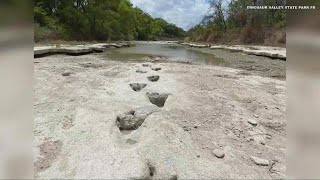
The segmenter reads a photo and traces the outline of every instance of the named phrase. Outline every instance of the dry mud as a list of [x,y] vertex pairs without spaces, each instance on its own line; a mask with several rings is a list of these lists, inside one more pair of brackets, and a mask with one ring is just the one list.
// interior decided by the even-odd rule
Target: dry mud
[[[258,179],[285,178],[286,110],[286,85],[285,81],[243,73],[239,70],[229,68],[201,65],[170,63],[149,63],[151,66],[143,66],[143,63],[127,63],[102,60],[101,55],[68,56],[56,55],[37,59],[34,68],[35,117],[34,126],[35,177],[39,179],[59,178],[77,179],[194,179],[231,178],[242,179],[249,178]],[[136,92],[132,87],[134,83],[147,84]],[[149,76],[160,76],[157,82],[149,82]],[[164,103],[163,107],[154,105],[151,101]],[[121,128],[120,121],[128,127],[134,128]],[[138,69],[147,73],[137,73]],[[68,72],[69,76],[63,75]]]

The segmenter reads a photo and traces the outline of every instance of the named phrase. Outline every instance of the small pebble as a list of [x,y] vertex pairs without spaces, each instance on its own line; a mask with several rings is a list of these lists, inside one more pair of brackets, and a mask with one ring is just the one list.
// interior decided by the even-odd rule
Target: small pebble
[[247,122],[252,125],[255,126],[257,126],[258,123],[256,123],[258,122],[252,119],[249,119]]
[[70,76],[72,74],[69,72],[66,72],[62,73],[62,76]]
[[259,118],[259,115],[256,114],[252,115],[256,118]]
[[225,154],[222,150],[219,149],[215,149],[211,152],[218,158],[224,158]]

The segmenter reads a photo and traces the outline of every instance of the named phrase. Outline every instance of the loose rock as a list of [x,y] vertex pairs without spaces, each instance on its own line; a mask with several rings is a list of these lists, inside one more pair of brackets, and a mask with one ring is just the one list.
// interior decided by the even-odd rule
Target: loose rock
[[218,149],[215,149],[212,151],[214,155],[218,158],[224,158],[225,154],[222,150]]
[[257,126],[258,123],[256,123],[258,122],[252,119],[249,119],[247,122],[252,125],[255,126]]
[[271,140],[272,139],[272,135],[268,134],[266,136],[267,139]]
[[62,73],[62,76],[70,76],[71,74],[71,72],[66,72]]
[[158,81],[160,77],[158,76],[150,76],[149,75],[148,80],[152,82],[157,82]]
[[269,165],[269,161],[265,159],[257,158],[259,157],[250,156],[250,158],[256,165],[263,166],[268,166]]
[[133,83],[131,84],[130,85],[130,86],[133,90],[137,92],[141,90],[147,86],[147,84],[139,83]]

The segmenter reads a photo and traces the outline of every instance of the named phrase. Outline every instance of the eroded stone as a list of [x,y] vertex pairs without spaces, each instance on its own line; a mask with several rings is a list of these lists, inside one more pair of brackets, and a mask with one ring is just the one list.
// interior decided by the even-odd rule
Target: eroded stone
[[265,159],[260,158],[252,156],[250,156],[250,158],[256,165],[263,166],[268,166],[269,165],[269,161]]

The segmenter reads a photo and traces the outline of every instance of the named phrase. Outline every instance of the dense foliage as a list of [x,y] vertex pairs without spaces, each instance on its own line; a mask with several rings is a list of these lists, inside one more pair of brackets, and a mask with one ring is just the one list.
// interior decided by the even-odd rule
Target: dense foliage
[[159,18],[155,19],[140,9],[133,6],[129,0],[34,0],[35,41],[52,40],[83,40],[81,41],[91,40],[156,40],[160,38],[170,38],[183,37],[185,34],[184,30]]
[[279,35],[274,31],[282,32],[276,40],[280,43],[285,43],[286,12],[285,10],[267,9],[259,10],[247,9],[247,6],[275,6],[286,5],[286,0],[232,0],[228,1],[216,0],[210,0],[210,7],[209,14],[203,18],[203,20],[200,24],[189,30],[189,40],[196,41],[206,41],[208,42],[223,41],[229,42],[238,40],[242,43],[264,43],[265,39],[270,38],[268,37]]

